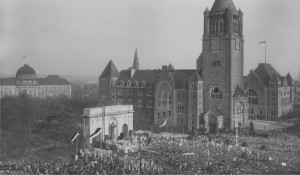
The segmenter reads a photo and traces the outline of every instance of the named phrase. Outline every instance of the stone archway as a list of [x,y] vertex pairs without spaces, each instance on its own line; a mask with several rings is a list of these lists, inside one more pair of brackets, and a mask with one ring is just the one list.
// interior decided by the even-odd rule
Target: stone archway
[[216,115],[214,112],[210,111],[208,112],[204,115],[204,119],[205,123],[206,132],[215,132],[219,129],[222,129],[223,127],[223,116],[221,115]]
[[122,127],[122,131],[124,135],[124,138],[127,138],[128,136],[128,125],[126,124],[125,123]]
[[212,114],[209,114],[208,117],[208,123],[209,127],[208,128],[208,132],[216,132],[218,128],[218,120],[216,116]]

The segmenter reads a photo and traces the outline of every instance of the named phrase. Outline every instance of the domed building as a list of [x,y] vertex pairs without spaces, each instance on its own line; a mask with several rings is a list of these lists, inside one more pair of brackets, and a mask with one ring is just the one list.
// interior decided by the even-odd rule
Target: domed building
[[23,94],[27,94],[35,97],[39,97],[43,98],[48,97],[55,97],[61,94],[63,94],[69,97],[71,96],[71,84],[65,79],[57,75],[50,75],[45,78],[38,78],[35,70],[27,64],[25,64],[17,70],[16,77],[0,78],[0,98],[4,96],[13,96]]

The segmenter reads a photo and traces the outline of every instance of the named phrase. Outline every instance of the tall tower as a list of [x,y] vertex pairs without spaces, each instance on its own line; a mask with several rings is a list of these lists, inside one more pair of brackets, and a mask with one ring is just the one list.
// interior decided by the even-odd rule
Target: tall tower
[[230,120],[233,115],[233,95],[237,86],[243,88],[243,75],[244,53],[243,21],[243,14],[240,9],[238,12],[232,0],[215,0],[215,1],[211,10],[206,9],[204,13],[204,23],[203,46],[201,55],[197,60],[197,70],[202,73],[204,84],[203,88],[204,92],[204,113],[210,110],[216,109],[221,112],[224,118],[224,126],[229,129],[231,120]]
[[119,73],[116,67],[112,61],[110,60],[109,62],[101,74],[99,78],[99,102],[101,106],[109,105],[113,105],[116,104],[116,82],[119,76]]

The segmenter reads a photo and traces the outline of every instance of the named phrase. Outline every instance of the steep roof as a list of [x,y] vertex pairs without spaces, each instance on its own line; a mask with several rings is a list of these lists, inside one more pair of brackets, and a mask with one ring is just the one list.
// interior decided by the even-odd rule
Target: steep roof
[[274,75],[279,78],[281,79],[282,76],[269,64],[267,63],[260,63],[256,69],[254,71],[262,81],[264,84],[264,85],[268,87],[269,85],[269,81],[273,75]]
[[175,70],[173,74],[174,81],[175,83],[178,82],[184,81],[188,81],[189,79],[193,74],[196,70],[192,69],[184,69],[180,70]]
[[286,77],[287,82],[289,86],[291,86],[293,81],[293,79],[289,73],[288,73]]
[[135,53],[133,65],[133,69],[134,67],[137,71],[139,68],[139,64],[138,57],[137,50],[136,48]]
[[226,10],[226,9],[234,11],[238,11],[237,10],[232,0],[215,0],[215,1],[211,10],[211,12],[215,12],[222,11]]
[[131,70],[122,70],[119,75],[118,81],[119,80],[125,80],[123,81],[132,80],[143,81],[150,82],[154,82],[157,77],[158,77],[158,72],[161,70],[136,70],[131,79]]
[[39,85],[71,85],[70,82],[69,83],[66,79],[59,77],[61,76],[55,75],[50,75],[45,78],[38,78]]
[[170,71],[174,71],[175,70],[174,66],[170,63],[168,67],[169,72]]
[[3,86],[14,86],[16,83],[16,78],[14,77],[10,77],[6,78],[0,78],[0,85]]
[[238,86],[237,86],[234,93],[233,97],[248,97],[248,95]]
[[202,79],[200,75],[199,75],[197,71],[195,71],[193,75],[189,78],[189,81],[193,82],[202,81]]
[[271,82],[281,82],[282,81],[281,77],[278,76],[278,74],[273,74],[270,79]]
[[158,74],[159,70],[136,70],[132,78],[132,80],[142,81],[153,82],[155,81],[158,76]]
[[100,78],[109,78],[118,77],[119,75],[119,73],[116,67],[112,61],[111,59],[105,68],[100,76]]

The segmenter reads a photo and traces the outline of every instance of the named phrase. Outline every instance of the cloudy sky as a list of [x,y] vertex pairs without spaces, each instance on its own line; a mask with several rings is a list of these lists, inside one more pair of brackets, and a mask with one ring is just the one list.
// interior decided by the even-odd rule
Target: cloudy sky
[[[119,70],[126,69],[132,65],[135,48],[137,47],[141,69],[156,69],[171,62],[175,68],[188,69],[196,69],[196,58],[201,54],[203,29],[203,13],[206,7],[211,8],[215,0],[25,0],[0,0],[1,32],[1,74],[14,74],[19,67],[26,63],[33,67],[39,75],[57,74],[62,75],[72,75],[99,76],[111,58]],[[264,47],[257,42],[267,39],[268,45],[268,61],[278,70],[280,74],[285,75],[289,72],[296,78],[300,70],[300,0],[234,0],[235,6],[244,12],[245,62],[245,75],[252,69],[256,68],[257,64],[264,61]],[[22,60],[24,56],[28,57]]]

